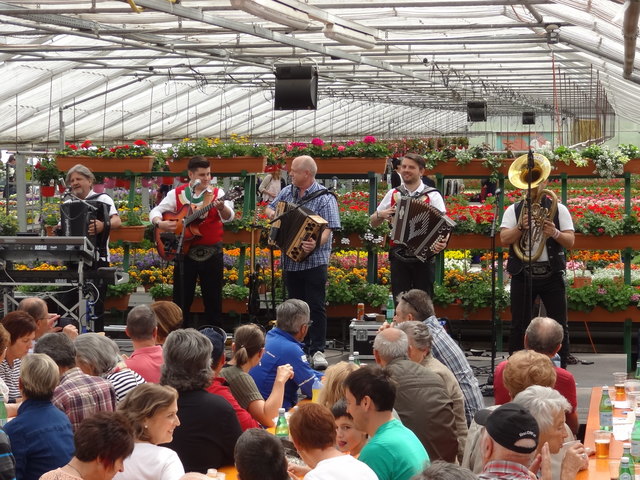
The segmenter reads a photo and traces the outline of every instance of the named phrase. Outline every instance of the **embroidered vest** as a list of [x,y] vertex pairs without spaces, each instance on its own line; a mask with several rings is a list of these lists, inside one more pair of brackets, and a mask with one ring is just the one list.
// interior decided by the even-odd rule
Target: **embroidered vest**
[[[190,245],[213,245],[222,241],[223,233],[223,227],[217,208],[211,208],[203,221],[199,223],[199,229],[202,236],[194,239]],[[184,205],[193,204],[199,207],[204,201],[205,196],[204,194],[196,201],[189,202],[186,190],[188,183],[175,188],[177,211],[180,211]],[[213,198],[218,198],[218,188],[213,188]]]

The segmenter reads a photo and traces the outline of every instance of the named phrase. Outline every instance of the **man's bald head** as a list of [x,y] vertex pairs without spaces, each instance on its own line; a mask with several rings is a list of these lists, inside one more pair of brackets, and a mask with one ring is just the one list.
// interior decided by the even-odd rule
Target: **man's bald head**
[[405,332],[396,328],[388,328],[378,333],[375,338],[373,348],[377,353],[382,364],[385,365],[393,360],[398,358],[405,359],[407,358],[407,354],[409,342]]
[[42,298],[36,297],[29,297],[22,299],[18,306],[18,310],[27,312],[34,318],[37,324],[37,328],[35,338],[37,339],[48,333],[50,328],[48,324],[49,316],[47,304]]
[[525,333],[524,343],[526,348],[547,355],[551,357],[556,354],[562,344],[564,333],[563,328],[558,322],[551,318],[547,317],[535,317],[530,323]]

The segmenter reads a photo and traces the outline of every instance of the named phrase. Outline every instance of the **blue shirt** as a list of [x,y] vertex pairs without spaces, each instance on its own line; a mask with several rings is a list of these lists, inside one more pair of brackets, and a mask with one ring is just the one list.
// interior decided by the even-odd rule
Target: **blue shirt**
[[[328,240],[325,244],[317,246],[314,252],[301,262],[295,262],[286,255],[282,254],[282,263],[284,271],[299,271],[306,270],[328,264],[331,251],[332,241],[331,234]],[[339,229],[341,226],[337,201],[332,194],[324,194],[304,204],[303,206],[314,212],[328,222],[327,228],[332,230]],[[314,182],[306,191],[303,197],[299,198],[299,188],[292,185],[287,185],[269,205],[269,208],[275,210],[279,201],[283,201],[298,204],[308,196],[320,190],[325,190],[327,189],[316,182]]]
[[16,478],[20,480],[37,480],[45,473],[63,466],[70,461],[74,453],[73,430],[69,419],[66,414],[53,405],[50,401],[27,399],[19,407],[17,417],[6,424],[4,429],[9,437],[16,462]]
[[302,348],[303,344],[299,342],[290,334],[276,327],[275,327],[266,334],[265,351],[259,365],[251,369],[249,373],[253,378],[262,396],[267,399],[271,393],[276,375],[278,366],[289,363],[294,369],[294,377],[286,382],[282,407],[287,410],[297,403],[297,393],[298,387],[306,397],[312,397],[312,387],[315,379],[320,378],[322,374],[312,369]]

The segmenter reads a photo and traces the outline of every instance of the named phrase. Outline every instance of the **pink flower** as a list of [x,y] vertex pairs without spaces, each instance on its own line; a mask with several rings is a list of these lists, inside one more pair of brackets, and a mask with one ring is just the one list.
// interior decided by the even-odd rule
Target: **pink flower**
[[337,147],[337,150],[340,151],[344,151],[346,147],[342,145],[341,145]]
[[352,140],[346,142],[346,146],[351,146],[355,145],[356,142],[354,141],[350,141]]
[[369,144],[376,143],[376,138],[373,136],[365,136],[363,140],[363,142]]
[[287,151],[291,151],[294,148],[293,145],[289,144],[288,143],[285,147],[286,152]]
[[307,144],[302,142],[292,142],[291,145],[293,147],[306,148],[307,146]]
[[313,140],[312,138],[311,144],[315,146],[322,146],[324,145],[324,141],[322,139],[318,138],[314,138]]

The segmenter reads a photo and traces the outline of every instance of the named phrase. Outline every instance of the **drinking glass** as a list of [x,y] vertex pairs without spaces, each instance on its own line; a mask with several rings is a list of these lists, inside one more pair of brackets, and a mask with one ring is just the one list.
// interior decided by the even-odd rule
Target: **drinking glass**
[[619,458],[615,460],[610,460],[609,463],[609,467],[610,479],[613,480],[618,480],[619,476],[620,462]]
[[640,380],[631,379],[625,381],[624,386],[625,393],[627,398],[629,402],[629,406],[634,412],[637,407],[637,400],[640,395]]
[[624,384],[627,378],[627,372],[613,372],[614,379],[615,391],[615,401],[625,401],[625,391]]
[[609,449],[611,437],[611,432],[604,430],[596,430],[594,433],[594,440],[596,452],[596,458],[601,459],[605,459],[609,457]]

